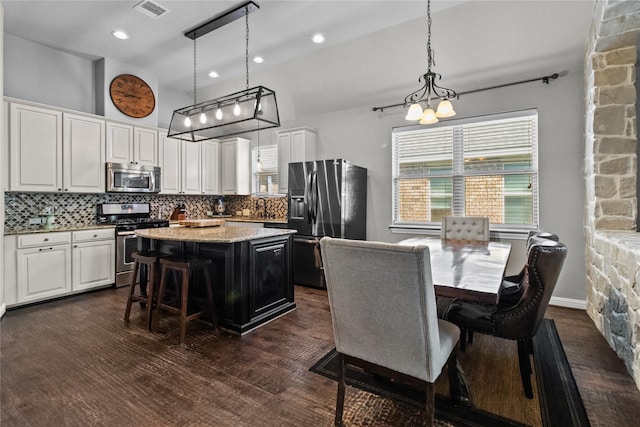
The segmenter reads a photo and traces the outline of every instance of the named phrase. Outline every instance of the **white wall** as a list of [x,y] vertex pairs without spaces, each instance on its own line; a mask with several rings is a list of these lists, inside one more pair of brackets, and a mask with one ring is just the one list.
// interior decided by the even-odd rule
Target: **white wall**
[[95,112],[94,78],[92,61],[19,38],[7,33],[3,33],[5,46],[4,53],[4,95],[17,98],[71,109],[91,113]]

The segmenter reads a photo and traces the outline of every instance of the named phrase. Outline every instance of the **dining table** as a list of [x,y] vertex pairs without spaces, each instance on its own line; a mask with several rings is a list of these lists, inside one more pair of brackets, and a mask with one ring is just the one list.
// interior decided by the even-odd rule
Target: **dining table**
[[398,242],[402,245],[425,245],[429,247],[432,277],[436,295],[446,297],[493,304],[498,304],[499,293],[511,249],[511,243],[493,241],[485,242],[466,240],[443,239],[430,237],[413,237]]

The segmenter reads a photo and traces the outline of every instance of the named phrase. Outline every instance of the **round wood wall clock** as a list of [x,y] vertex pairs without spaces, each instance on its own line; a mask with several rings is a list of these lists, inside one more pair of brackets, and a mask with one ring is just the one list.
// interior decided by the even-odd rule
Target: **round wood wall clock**
[[114,78],[111,83],[109,91],[112,102],[118,110],[129,117],[138,118],[143,118],[151,114],[155,107],[155,97],[153,91],[147,83],[142,79],[136,76],[128,74],[123,74]]

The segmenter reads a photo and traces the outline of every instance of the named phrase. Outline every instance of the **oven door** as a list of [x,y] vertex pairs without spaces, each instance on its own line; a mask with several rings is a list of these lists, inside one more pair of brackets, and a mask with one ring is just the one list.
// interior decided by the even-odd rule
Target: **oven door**
[[116,238],[116,287],[126,286],[130,284],[133,273],[134,265],[134,260],[131,255],[138,250],[138,240],[133,231],[124,231],[122,232],[118,232]]

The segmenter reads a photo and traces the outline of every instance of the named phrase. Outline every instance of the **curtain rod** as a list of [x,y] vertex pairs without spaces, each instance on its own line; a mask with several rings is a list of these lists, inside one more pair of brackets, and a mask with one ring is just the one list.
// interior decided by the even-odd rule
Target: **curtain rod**
[[[483,91],[506,87],[516,85],[538,81],[542,81],[543,84],[549,84],[550,80],[554,80],[569,73],[565,71],[562,72],[536,78],[503,84],[494,86],[477,89],[464,92],[457,93],[456,99],[459,99],[461,95],[464,95]],[[399,103],[395,104],[377,107],[373,107],[372,109],[374,112],[379,110],[383,113],[384,109],[402,106],[406,106],[406,103]]]

